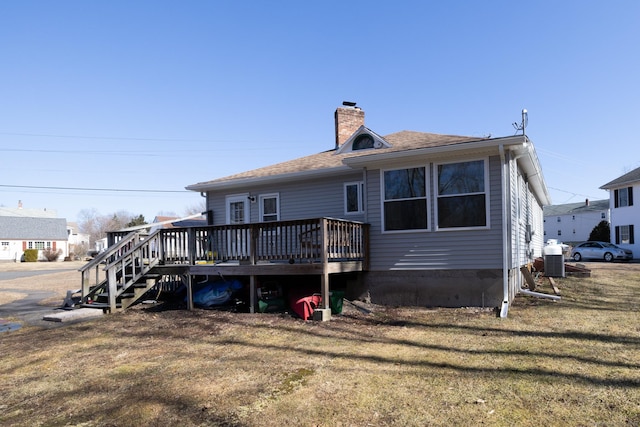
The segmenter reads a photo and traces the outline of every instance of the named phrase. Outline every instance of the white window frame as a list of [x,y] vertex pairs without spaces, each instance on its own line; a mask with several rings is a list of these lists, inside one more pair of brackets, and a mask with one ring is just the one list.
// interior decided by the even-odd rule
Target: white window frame
[[[380,170],[380,181],[381,225],[382,233],[385,234],[418,233],[431,231],[431,216],[430,177],[430,164],[418,164],[416,165],[412,165],[402,166]],[[385,209],[385,202],[392,202],[392,200],[386,200],[385,195],[385,173],[390,171],[410,169],[414,169],[417,168],[425,168],[425,197],[415,198],[416,199],[426,199],[426,228],[412,229],[390,230],[386,230]],[[396,201],[400,201],[403,199],[397,199]]]
[[[344,198],[344,209],[345,215],[356,215],[364,213],[364,181],[355,181],[353,182],[348,182],[344,183],[344,192],[343,190]],[[348,211],[348,199],[347,194],[348,188],[356,185],[357,191],[357,195],[358,209],[355,211]]]
[[[490,229],[491,220],[490,213],[490,192],[489,169],[489,159],[485,157],[483,158],[473,158],[455,161],[435,163],[433,169],[433,175],[432,179],[433,183],[434,201],[434,224],[436,231],[452,231],[479,230]],[[452,196],[439,196],[438,189],[438,167],[442,165],[456,164],[461,163],[475,162],[477,161],[483,161],[484,183],[484,191],[471,193],[464,193],[456,194],[455,197],[466,196],[470,196],[484,194],[485,200],[485,224],[478,226],[450,227],[439,227],[439,221],[438,202],[441,197],[454,197]],[[517,201],[520,205],[520,200]]]
[[226,224],[238,224],[231,222],[231,213],[230,209],[232,203],[242,202],[244,205],[244,223],[249,223],[250,219],[249,194],[246,193],[242,194],[230,195],[225,197],[225,216]]
[[614,194],[617,195],[617,199],[616,204],[617,204],[617,208],[620,208],[632,206],[629,202],[629,194],[631,190],[630,187],[622,187],[624,188],[617,189]]
[[620,244],[630,244],[630,235],[631,237],[630,229],[629,225],[622,225],[620,226],[619,227],[619,236]]
[[[280,200],[279,193],[270,193],[264,194],[259,196],[259,222],[271,222],[280,221]],[[264,203],[266,199],[276,199],[276,211],[275,213],[276,219],[269,220],[265,220]],[[273,214],[267,214],[271,216],[275,214]]]

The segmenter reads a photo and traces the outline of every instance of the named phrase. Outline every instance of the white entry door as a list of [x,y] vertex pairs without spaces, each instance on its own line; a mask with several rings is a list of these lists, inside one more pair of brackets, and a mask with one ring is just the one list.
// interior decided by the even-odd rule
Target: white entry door
[[[226,223],[232,225],[250,223],[249,198],[249,194],[242,194],[240,195],[228,196],[226,199]],[[237,230],[229,230],[227,234],[227,253],[229,259],[238,259],[247,257],[249,253],[250,243],[250,234],[248,229],[239,229]]]

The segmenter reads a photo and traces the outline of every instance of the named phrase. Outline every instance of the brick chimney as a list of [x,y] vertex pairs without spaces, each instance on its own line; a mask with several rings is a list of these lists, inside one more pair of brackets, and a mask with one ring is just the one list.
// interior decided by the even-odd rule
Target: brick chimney
[[340,147],[349,137],[351,137],[360,126],[364,125],[364,111],[359,107],[357,107],[355,102],[350,102],[344,101],[342,107],[338,107],[335,112],[335,125],[336,145],[336,149]]

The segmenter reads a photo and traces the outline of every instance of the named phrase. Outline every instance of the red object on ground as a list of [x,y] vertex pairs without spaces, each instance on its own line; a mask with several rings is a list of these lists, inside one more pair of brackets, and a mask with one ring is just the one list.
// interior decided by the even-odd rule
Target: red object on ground
[[313,318],[314,310],[320,306],[322,302],[321,294],[311,294],[302,290],[297,290],[289,292],[289,299],[290,307],[298,316],[304,320],[308,320]]

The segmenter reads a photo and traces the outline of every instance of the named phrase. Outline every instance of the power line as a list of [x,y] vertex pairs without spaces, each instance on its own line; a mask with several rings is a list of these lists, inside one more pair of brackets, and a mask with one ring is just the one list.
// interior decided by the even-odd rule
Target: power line
[[[221,140],[191,139],[179,139],[157,138],[126,137],[91,136],[73,135],[46,134],[25,133],[0,132],[0,135],[17,136],[39,137],[52,138],[84,139],[112,140],[133,141],[151,141],[174,142],[226,142]],[[246,141],[236,141],[239,142],[248,142]]]
[[173,138],[159,138],[137,137],[115,137],[111,136],[79,135],[44,134],[32,133],[4,132],[0,132],[0,135],[48,138],[82,139],[95,140],[131,141],[166,142],[178,142],[182,143],[186,142],[205,143],[224,143],[228,144],[237,143],[249,144],[254,143],[262,144],[266,143],[273,144],[278,144],[282,143],[289,144],[298,144],[301,142],[297,140],[279,140],[275,141],[271,140],[250,140],[208,139]]
[[12,185],[6,185],[0,184],[0,187],[9,188],[37,189],[56,190],[92,191],[119,192],[156,193],[193,193],[192,191],[184,190],[164,190],[142,189],[120,189],[98,188],[69,187],[40,186]]

